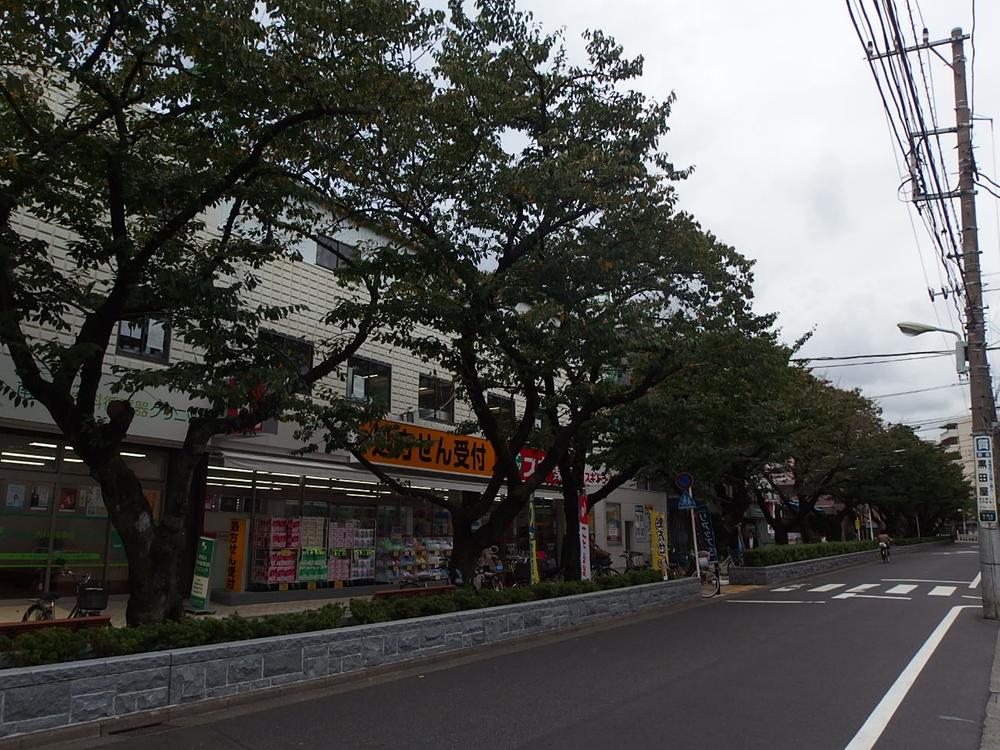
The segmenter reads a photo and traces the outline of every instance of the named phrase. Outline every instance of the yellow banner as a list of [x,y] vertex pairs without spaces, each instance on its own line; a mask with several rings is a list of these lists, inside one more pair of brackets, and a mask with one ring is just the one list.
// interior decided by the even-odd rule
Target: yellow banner
[[668,571],[669,567],[666,520],[665,514],[654,511],[649,512],[651,532],[651,558],[653,570],[659,570],[664,580],[668,579]]
[[391,450],[376,448],[368,450],[365,455],[372,463],[384,464],[479,476],[491,476],[495,462],[495,455],[492,445],[485,439],[456,434],[409,424],[384,421],[378,426],[412,438],[417,444],[404,448],[395,456]]
[[534,495],[532,495],[529,501],[529,544],[530,566],[530,580],[531,584],[540,583],[540,575],[538,567],[535,504]]
[[244,569],[245,555],[247,540],[247,520],[233,518],[230,522],[230,529],[228,537],[225,588],[230,591],[239,592],[243,591],[245,578]]

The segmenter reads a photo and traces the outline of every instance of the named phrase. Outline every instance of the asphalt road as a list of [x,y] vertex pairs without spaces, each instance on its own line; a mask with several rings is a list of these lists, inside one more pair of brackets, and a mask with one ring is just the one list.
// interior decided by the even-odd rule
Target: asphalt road
[[[786,586],[773,586],[648,618],[446,662],[385,679],[342,686],[321,697],[273,707],[261,704],[232,713],[199,717],[186,726],[161,728],[111,740],[107,746],[125,750],[334,748],[460,749],[525,748],[753,748],[809,750],[879,748],[972,750],[978,748],[998,624],[982,620],[975,580],[979,561],[972,547],[955,545],[836,572]],[[898,708],[890,699],[908,686]],[[940,639],[927,640],[952,622]],[[870,732],[851,744],[864,725]]]

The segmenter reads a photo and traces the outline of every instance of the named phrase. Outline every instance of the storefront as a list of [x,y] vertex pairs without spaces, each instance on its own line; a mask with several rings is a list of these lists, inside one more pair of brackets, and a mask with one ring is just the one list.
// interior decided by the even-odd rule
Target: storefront
[[[57,574],[64,568],[105,581],[113,592],[125,591],[127,578],[127,565],[121,540],[109,521],[99,488],[84,464],[60,436],[45,433],[0,429],[0,597],[31,596],[42,590],[72,590],[73,582]],[[121,451],[122,456],[139,478],[154,513],[158,514],[169,453],[162,449],[128,443]]]

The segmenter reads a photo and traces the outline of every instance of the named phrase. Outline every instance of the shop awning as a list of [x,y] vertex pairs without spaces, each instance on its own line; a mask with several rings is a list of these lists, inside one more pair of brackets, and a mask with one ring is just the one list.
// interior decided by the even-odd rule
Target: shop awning
[[[314,477],[351,482],[370,482],[378,480],[375,476],[360,466],[340,462],[316,460],[309,458],[227,450],[216,452],[215,458],[223,467],[232,469],[253,470],[281,475]],[[395,470],[389,473],[394,479],[417,488],[433,490],[448,490],[481,492],[487,484],[486,480],[478,481],[435,474],[418,474]],[[561,498],[560,490],[552,488],[538,490],[536,496],[555,499]]]

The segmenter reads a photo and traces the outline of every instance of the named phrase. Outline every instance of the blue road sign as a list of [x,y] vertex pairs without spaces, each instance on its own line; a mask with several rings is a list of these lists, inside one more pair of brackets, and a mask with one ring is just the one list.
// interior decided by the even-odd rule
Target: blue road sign
[[691,491],[685,489],[681,494],[678,503],[678,510],[692,510],[696,509],[696,505],[690,492]]

